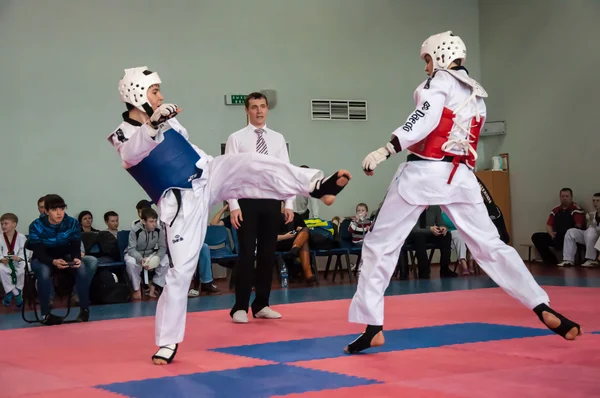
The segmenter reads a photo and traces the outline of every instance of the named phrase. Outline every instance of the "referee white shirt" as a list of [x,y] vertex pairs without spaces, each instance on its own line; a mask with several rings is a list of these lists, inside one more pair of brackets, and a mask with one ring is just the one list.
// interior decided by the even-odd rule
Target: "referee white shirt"
[[[248,152],[256,152],[258,135],[255,131],[258,128],[249,123],[246,127],[231,134],[227,141],[225,149],[225,154],[241,153]],[[275,157],[289,164],[289,156],[284,136],[281,134],[269,128],[265,125],[262,129],[264,131],[262,135],[267,147],[267,155]],[[228,200],[230,212],[240,208],[237,199]],[[293,211],[293,206],[294,198],[285,201],[285,208]]]

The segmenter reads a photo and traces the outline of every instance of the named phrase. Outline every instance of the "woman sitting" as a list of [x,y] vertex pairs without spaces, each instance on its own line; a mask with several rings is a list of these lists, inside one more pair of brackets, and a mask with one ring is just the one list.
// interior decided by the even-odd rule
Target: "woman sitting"
[[294,258],[299,256],[304,275],[308,284],[312,285],[316,283],[316,277],[313,273],[311,268],[309,248],[309,230],[306,226],[303,219],[299,214],[295,213],[293,221],[287,224],[285,223],[284,206],[284,202],[282,202],[281,209],[282,213],[277,245],[277,251],[284,252],[290,252]]

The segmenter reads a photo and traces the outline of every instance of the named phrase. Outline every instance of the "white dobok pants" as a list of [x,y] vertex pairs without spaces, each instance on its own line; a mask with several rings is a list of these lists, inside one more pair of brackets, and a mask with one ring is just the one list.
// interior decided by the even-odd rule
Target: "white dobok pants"
[[563,251],[563,260],[566,261],[575,262],[575,257],[577,250],[577,244],[585,244],[586,250],[585,258],[589,260],[596,260],[597,256],[595,245],[598,240],[599,235],[595,228],[588,228],[585,230],[574,228],[570,228],[565,235]]
[[9,266],[10,265],[0,264],[0,278],[5,293],[7,294],[11,292],[16,295],[19,294],[18,290],[22,291],[24,286],[25,262],[15,262],[14,265],[16,273],[16,284],[13,284],[11,274],[11,270]]
[[194,181],[194,190],[181,190],[182,201],[180,210],[172,225],[170,225],[177,211],[177,202],[173,192],[169,190],[159,203],[161,219],[166,225],[167,241],[173,265],[167,272],[166,283],[157,305],[155,335],[157,346],[180,343],[184,337],[189,286],[198,264],[199,255],[205,236],[208,220],[208,213],[211,206],[221,201],[233,199],[273,199],[288,200],[298,195],[309,196],[311,181],[323,178],[323,173],[318,170],[297,167],[270,156],[253,153],[243,153],[219,156],[208,162],[200,179]]
[[472,171],[462,164],[458,168],[451,184],[446,184],[453,165],[445,162],[416,161],[401,165],[390,187],[370,233],[365,236],[362,251],[362,266],[357,288],[349,309],[349,322],[371,325],[384,325],[384,293],[390,282],[402,246],[426,206],[439,204],[453,222],[478,264],[502,289],[530,309],[542,303],[549,303],[549,298],[530,273],[516,250],[502,242],[482,200],[480,188]]
[[[143,269],[142,265],[138,263],[134,257],[125,254],[124,258],[126,265],[126,269],[132,285],[133,290],[136,291],[140,290],[141,276],[143,270],[145,274],[145,278],[147,278],[146,270]],[[166,274],[169,266],[169,258],[167,254],[161,258],[159,266],[154,269],[154,275],[152,281],[156,286],[164,287]],[[144,282],[147,283],[146,279]]]

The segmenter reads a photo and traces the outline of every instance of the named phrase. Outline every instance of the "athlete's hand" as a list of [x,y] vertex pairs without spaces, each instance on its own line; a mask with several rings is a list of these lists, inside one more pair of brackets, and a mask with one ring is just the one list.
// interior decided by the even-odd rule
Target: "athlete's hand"
[[388,143],[386,146],[382,147],[377,150],[372,152],[366,156],[362,163],[363,171],[368,175],[373,175],[373,172],[377,166],[388,158],[393,154],[396,154],[392,144]]
[[174,104],[162,104],[156,109],[150,119],[150,125],[156,129],[160,126],[159,125],[172,118],[176,116],[181,110]]

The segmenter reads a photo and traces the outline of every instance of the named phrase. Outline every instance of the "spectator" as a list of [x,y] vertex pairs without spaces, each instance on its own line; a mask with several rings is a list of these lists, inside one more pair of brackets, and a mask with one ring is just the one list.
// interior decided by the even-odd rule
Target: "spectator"
[[119,222],[119,215],[114,211],[109,211],[104,214],[104,220],[107,227],[106,231],[110,232],[114,237],[116,239],[118,234]]
[[285,202],[282,200],[281,211],[281,218],[277,240],[276,250],[280,252],[289,252],[294,257],[299,256],[305,278],[308,285],[312,285],[316,284],[316,277],[312,272],[310,255],[309,240],[309,230],[304,221],[303,217],[295,212],[292,222],[286,223],[285,207]]
[[137,215],[138,213],[138,219],[132,222],[131,229],[132,229],[136,228],[136,224],[139,228],[139,224],[141,224],[142,215],[142,211],[147,208],[152,208],[152,202],[151,202],[147,200],[140,200],[136,205]]
[[563,260],[558,266],[563,266],[574,265],[575,261],[575,257],[577,250],[577,244],[584,244],[586,248],[585,261],[581,266],[590,267],[597,264],[596,260],[598,256],[596,249],[594,246],[599,237],[600,227],[600,192],[593,195],[593,203],[595,211],[591,212],[586,215],[587,223],[587,229],[584,231],[578,228],[570,228],[566,233],[564,241]]
[[230,217],[229,215],[225,216],[223,216],[226,211],[229,210],[229,205],[226,203],[213,217],[210,222],[210,225],[215,226],[225,226],[226,228],[231,229],[232,227]]
[[87,210],[83,210],[85,211],[80,212],[78,216],[78,221],[81,226],[81,231],[84,232],[99,232],[98,230],[92,227],[93,221],[93,216],[91,212]]
[[553,209],[547,221],[546,232],[534,233],[531,238],[532,242],[540,255],[544,264],[557,264],[557,258],[550,248],[557,250],[563,250],[565,236],[568,230],[572,228],[582,229],[585,224],[585,216],[582,208],[573,202],[573,194],[571,188],[563,188],[560,192],[560,205]]
[[[203,293],[207,295],[217,295],[222,293],[213,282],[212,263],[210,249],[208,245],[204,243],[201,248],[198,265],[197,279],[192,281],[193,286],[190,289],[188,293],[188,297],[196,297]],[[201,287],[198,289],[198,284]]]
[[22,293],[24,283],[25,257],[25,252],[26,236],[16,231],[18,223],[18,217],[12,213],[6,213],[0,217],[0,222],[3,234],[3,238],[0,242],[0,277],[5,294],[3,301],[3,306],[10,307],[13,297],[18,308],[21,308],[23,304]]
[[372,223],[371,219],[368,218],[368,206],[364,203],[359,203],[356,207],[356,213],[355,217],[353,217],[348,229],[351,235],[352,239],[352,244],[356,246],[362,246],[362,243],[367,232],[370,230]]
[[42,323],[48,325],[54,325],[62,322],[62,318],[51,314],[50,299],[53,293],[52,274],[57,271],[71,273],[75,280],[75,285],[79,298],[80,311],[77,320],[81,322],[88,322],[90,313],[89,308],[89,290],[91,279],[87,276],[94,273],[86,271],[86,264],[81,262],[81,227],[77,221],[65,213],[66,204],[61,196],[49,193],[45,198],[45,217],[40,217],[30,225],[29,234],[29,245],[33,253],[31,267],[37,279],[37,285],[42,316]]
[[40,216],[45,215],[45,211],[44,202],[45,196],[43,196],[38,199],[37,204],[38,211]]
[[461,234],[450,219],[445,212],[442,212],[442,219],[443,225],[445,225],[450,233],[452,238],[452,246],[457,254],[458,259],[461,266],[463,276],[469,275],[474,273],[473,259],[469,259],[467,264],[468,251],[467,250],[466,244]]
[[121,254],[118,243],[119,215],[113,211],[109,211],[104,214],[104,219],[107,229],[103,231],[98,232],[96,239],[96,242],[100,248],[98,259],[102,263],[121,261]]
[[414,244],[418,266],[418,275],[420,279],[430,279],[430,265],[426,247],[427,243],[434,244],[436,248],[440,250],[440,277],[455,277],[458,275],[449,268],[451,257],[451,252],[452,238],[443,222],[441,214],[441,208],[438,206],[428,206],[421,215],[417,223],[407,238],[407,244]]
[[[154,268],[154,275],[152,281],[147,281],[149,288],[149,296],[154,298],[158,296],[154,285],[164,287],[166,274],[169,266],[169,259],[166,253],[167,251],[165,229],[158,226],[158,215],[154,209],[150,208],[146,208],[142,210],[141,218],[141,223],[130,231],[129,242],[126,253],[124,257],[128,274],[132,282],[133,294],[133,299],[137,300],[141,299],[141,281],[140,274],[142,271],[147,272]],[[151,260],[152,256],[158,258],[159,261]]]

